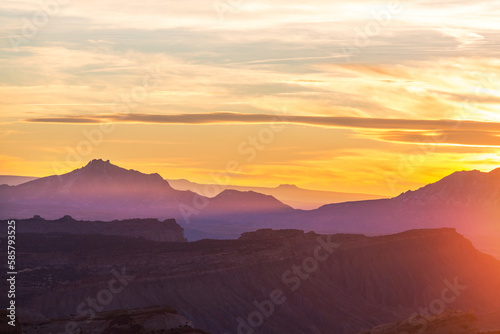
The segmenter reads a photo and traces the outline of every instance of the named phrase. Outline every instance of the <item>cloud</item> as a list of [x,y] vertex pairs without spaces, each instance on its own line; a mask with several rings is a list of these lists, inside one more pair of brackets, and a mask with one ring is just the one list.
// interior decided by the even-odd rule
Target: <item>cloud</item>
[[441,130],[432,132],[426,131],[413,132],[405,131],[388,131],[380,134],[380,138],[385,141],[389,141],[411,143],[439,143],[463,145],[467,146],[490,147],[500,147],[500,132],[486,131],[451,130]]
[[77,115],[73,115],[66,117],[46,117],[25,119],[29,122],[50,123],[103,123],[107,122],[124,123],[150,123],[173,124],[207,124],[230,123],[285,123],[327,127],[378,129],[428,130],[453,130],[458,129],[472,131],[500,131],[500,122],[465,121],[448,119],[435,120],[399,119],[352,117],[324,116],[309,116],[235,113],[229,112],[216,112],[214,113],[180,114],[152,114],[130,113],[99,115],[88,117],[81,117]]
[[88,118],[84,117],[80,117],[74,116],[76,117],[64,117],[42,118],[37,118],[29,119],[26,121],[34,122],[55,123],[72,123],[79,124],[98,123],[102,123],[102,121],[98,119]]

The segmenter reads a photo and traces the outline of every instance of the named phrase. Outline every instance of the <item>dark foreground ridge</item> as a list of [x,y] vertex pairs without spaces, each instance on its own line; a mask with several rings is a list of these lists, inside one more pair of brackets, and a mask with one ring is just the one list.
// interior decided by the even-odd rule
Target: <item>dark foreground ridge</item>
[[[296,230],[275,230],[265,229],[246,234],[235,240],[202,240],[194,242],[163,242],[112,235],[33,233],[20,233],[17,246],[24,251],[19,258],[19,273],[17,302],[21,326],[29,326],[25,321],[36,317],[50,320],[88,318],[92,314],[89,302],[96,303],[97,313],[149,308],[159,306],[172,306],[186,319],[193,321],[199,329],[211,333],[241,333],[279,333],[312,334],[312,326],[322,333],[352,334],[384,324],[398,322],[423,309],[430,317],[447,309],[475,310],[478,330],[485,332],[500,328],[500,261],[477,251],[469,241],[453,229],[430,229],[414,230],[392,235],[372,237],[347,234],[324,235]],[[256,305],[267,305],[268,311],[260,311]],[[279,303],[268,304],[277,294]],[[23,318],[27,311],[32,317]]]
[[446,334],[450,333],[455,334],[500,334],[500,331],[494,331],[482,332],[478,330],[476,314],[472,311],[447,310],[439,314],[430,316],[421,315],[417,315],[406,320],[395,323],[382,325],[372,329],[359,332],[358,334],[392,334],[397,333],[418,334],[422,333],[431,334]]
[[[177,310],[168,306],[157,306],[140,309],[118,310],[101,312],[94,314],[91,320],[84,318],[67,317],[56,319],[48,319],[26,312],[23,315],[23,325],[18,324],[13,328],[3,328],[2,334],[18,333],[29,334],[72,333],[99,334],[210,334],[195,328],[193,323],[177,313]],[[0,315],[4,315],[6,311],[1,311]]]
[[186,238],[184,238],[184,229],[176,223],[175,219],[167,219],[163,221],[154,218],[138,219],[131,219],[107,221],[82,221],[76,220],[68,215],[56,220],[47,220],[37,215],[30,219],[16,220],[17,233],[39,233],[46,234],[50,233],[73,234],[94,234],[120,236],[134,238],[143,238],[149,240],[161,242],[187,242]]

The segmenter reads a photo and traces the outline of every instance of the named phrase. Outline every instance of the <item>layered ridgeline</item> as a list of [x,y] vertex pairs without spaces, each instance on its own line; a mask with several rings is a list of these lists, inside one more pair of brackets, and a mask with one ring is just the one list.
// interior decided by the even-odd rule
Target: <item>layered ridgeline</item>
[[124,169],[102,160],[93,160],[86,166],[63,175],[41,178],[15,186],[0,185],[0,218],[28,218],[38,214],[47,219],[56,219],[68,214],[78,220],[107,220],[154,217],[163,220],[174,217],[186,231],[186,237],[190,240],[206,238],[236,238],[243,232],[259,228],[297,228],[326,233],[362,233],[376,235],[399,232],[415,228],[453,227],[470,238],[483,250],[500,257],[500,168],[487,173],[476,171],[465,171],[453,173],[439,181],[417,190],[404,193],[396,198],[349,202],[325,205],[315,210],[295,210],[271,196],[252,191],[224,190],[211,198],[200,195],[188,190],[184,191],[176,190],[158,174],[144,174],[137,171]]
[[194,322],[196,327],[211,333],[305,333],[355,333],[389,323],[412,319],[411,326],[418,332],[422,325],[421,317],[432,317],[446,309],[473,310],[477,319],[474,327],[483,332],[500,328],[500,261],[478,252],[469,241],[452,229],[415,230],[393,235],[373,237],[346,234],[325,236],[294,230],[262,230],[246,233],[236,240],[204,240],[186,243],[158,242],[137,238],[97,235],[24,234],[18,239],[18,248],[24,250],[18,265],[20,275],[17,299],[19,322],[28,329],[48,323],[61,326],[61,319],[98,320],[94,326],[107,326],[100,320],[108,311],[170,306],[178,310],[179,315]]
[[394,198],[361,202],[355,202],[326,205],[314,211],[310,217],[315,217],[316,227],[329,228],[334,225],[347,232],[382,233],[392,232],[408,227],[421,228],[451,226],[458,228],[461,232],[469,234],[500,234],[500,168],[487,173],[476,171],[468,171],[456,172],[435,183],[430,184],[415,191],[408,191]]
[[303,209],[308,210],[315,209],[323,205],[332,203],[383,198],[384,196],[372,194],[356,193],[350,193],[330,191],[323,191],[304,189],[298,187],[292,184],[282,184],[274,188],[266,187],[208,184],[203,184],[192,182],[188,180],[182,179],[173,180],[169,179],[168,181],[173,188],[181,190],[190,190],[206,197],[214,197],[213,192],[219,193],[227,189],[242,191],[251,191],[272,196],[284,203],[298,209]]
[[[0,333],[5,334],[15,334],[19,333],[28,334],[74,333],[97,334],[183,334],[210,334],[206,332],[195,328],[193,322],[181,316],[174,308],[167,306],[150,307],[150,308],[107,311],[93,314],[92,319],[86,318],[64,317],[56,319],[47,319],[39,314],[35,314],[28,312],[22,312],[21,317],[23,320],[23,324],[17,323],[15,327],[4,324],[0,325]],[[6,317],[6,311],[0,311],[0,316]]]
[[[132,219],[108,221],[81,221],[73,219],[71,216],[67,215],[59,219],[53,220],[47,220],[39,216],[35,216],[29,219],[16,220],[16,229],[17,233],[40,233],[47,234],[51,233],[72,234],[91,234],[122,236],[133,238],[143,238],[149,240],[165,242],[186,242],[184,235],[184,229],[176,223],[175,219],[169,219],[162,221],[153,218],[141,219]],[[7,225],[7,221],[3,221],[4,224]]]
[[470,311],[465,312],[463,311],[448,310],[439,314],[426,316],[427,315],[421,315],[395,323],[382,325],[372,329],[359,332],[358,334],[419,334],[423,333],[430,334],[446,334],[450,333],[457,334],[500,334],[500,331],[480,331],[477,326],[477,317],[474,312]]
[[252,192],[244,192],[224,191],[211,200],[190,191],[181,191],[173,189],[159,174],[146,174],[133,170],[128,170],[99,159],[93,160],[83,167],[66,174],[44,177],[15,186],[0,185],[0,218],[5,219],[17,218],[22,220],[38,214],[47,219],[56,219],[68,214],[78,220],[105,220],[155,217],[161,219],[173,218],[185,220],[194,214],[202,211],[204,215],[211,216],[232,213],[236,211],[253,214],[291,210],[290,207],[269,196]]
[[500,169],[496,169],[488,173],[477,171],[466,171],[456,172],[435,183],[430,184],[415,191],[408,191],[394,198],[368,201],[352,202],[326,205],[314,211],[294,213],[283,218],[280,222],[286,222],[291,226],[300,226],[303,221],[313,222],[311,227],[317,231],[355,233],[368,233],[373,235],[398,232],[411,228],[424,228],[453,227],[471,239],[480,249],[500,258]]

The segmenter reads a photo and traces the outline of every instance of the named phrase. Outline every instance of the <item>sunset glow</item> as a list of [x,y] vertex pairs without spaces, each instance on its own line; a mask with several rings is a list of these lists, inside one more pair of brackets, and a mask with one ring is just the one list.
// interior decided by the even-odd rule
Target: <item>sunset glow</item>
[[[175,2],[152,0],[124,5],[121,1],[71,1],[46,11],[45,23],[36,14],[42,10],[38,1],[3,1],[0,43],[0,89],[1,121],[0,175],[43,176],[68,172],[95,158],[110,159],[113,163],[145,172],[158,172],[165,178],[214,183],[218,177],[234,185],[274,186],[291,183],[309,189],[370,193],[389,196],[433,182],[454,171],[466,169],[491,170],[500,166],[500,57],[498,24],[500,1],[436,3],[431,1],[393,2],[358,0],[344,3],[318,0],[308,2],[247,0],[235,1],[189,1]],[[238,162],[238,171],[226,170],[231,161]]]

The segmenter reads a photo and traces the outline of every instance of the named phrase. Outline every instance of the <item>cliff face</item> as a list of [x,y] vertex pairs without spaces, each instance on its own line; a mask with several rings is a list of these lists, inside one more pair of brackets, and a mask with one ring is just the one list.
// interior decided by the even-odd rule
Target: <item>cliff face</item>
[[[165,243],[116,236],[80,235],[24,234],[18,245],[23,251],[19,266],[23,279],[19,281],[19,304],[27,306],[48,318],[75,317],[78,313],[78,306],[89,297],[98,299],[100,293],[117,274],[126,280],[126,286],[102,307],[103,311],[142,308],[158,305],[173,305],[183,317],[194,321],[199,328],[214,333],[237,333],[240,327],[242,333],[249,333],[249,323],[253,323],[255,333],[312,333],[314,328],[323,333],[355,334],[361,330],[407,318],[415,314],[432,315],[447,308],[474,309],[477,313],[479,328],[499,328],[500,290],[500,262],[475,250],[471,243],[452,229],[432,230],[416,230],[388,236],[374,237],[347,234],[324,236],[292,230],[280,231],[267,230],[246,234],[240,240],[205,240],[188,243]],[[262,321],[257,324],[251,315],[267,304]],[[270,299],[280,301],[269,306]]]
[[481,334],[476,326],[477,318],[474,312],[469,311],[467,312],[451,310],[453,311],[446,311],[436,315],[430,316],[420,316],[400,322],[389,324],[379,326],[370,330],[365,330],[358,333],[359,334],[389,334],[400,333],[417,334],[421,333],[432,334],[447,334],[451,333],[456,334]]
[[72,317],[55,319],[55,320],[44,319],[39,317],[31,319],[24,317],[23,334],[67,333],[69,327],[73,333],[97,334],[165,334],[171,333],[186,334],[209,334],[194,327],[193,323],[182,316],[177,314],[176,310],[170,307],[163,306],[161,307],[152,307],[143,309],[119,310],[97,313],[91,321],[88,319],[76,319]]
[[473,311],[448,310],[439,314],[431,316],[417,316],[400,322],[382,325],[369,330],[363,330],[357,334],[392,334],[396,333],[419,334],[423,333],[430,334],[500,334],[500,331],[492,331],[482,332],[478,330],[477,323],[477,317]]
[[56,220],[46,220],[37,215],[32,218],[23,220],[16,220],[16,225],[18,233],[45,233],[82,234],[93,234],[122,236],[134,238],[140,237],[149,240],[164,242],[186,242],[184,235],[184,229],[176,223],[175,219],[169,219],[162,221],[155,219],[134,219],[107,221],[79,221],[74,219],[70,216],[65,216]]

